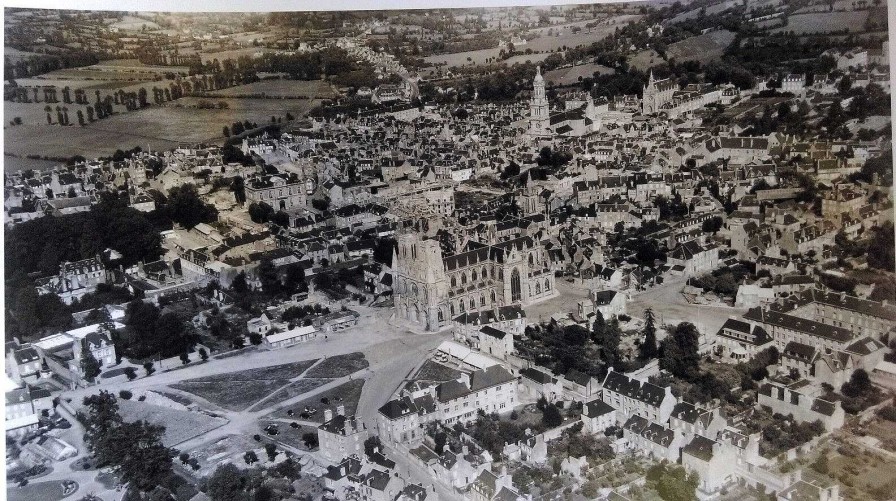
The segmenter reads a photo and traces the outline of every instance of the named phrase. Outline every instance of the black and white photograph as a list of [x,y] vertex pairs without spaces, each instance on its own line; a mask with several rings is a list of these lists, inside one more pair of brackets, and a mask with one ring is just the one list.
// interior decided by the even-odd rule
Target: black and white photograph
[[890,25],[895,5],[883,0],[663,0],[575,3],[482,0],[386,3],[101,1],[55,4],[3,1],[3,305],[5,413],[5,499],[14,501],[896,501],[896,233],[894,229]]

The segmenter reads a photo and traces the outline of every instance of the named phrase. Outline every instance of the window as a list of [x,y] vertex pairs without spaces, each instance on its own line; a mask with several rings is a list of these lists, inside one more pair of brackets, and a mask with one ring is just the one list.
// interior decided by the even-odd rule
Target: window
[[469,301],[470,305],[470,309],[473,310],[475,310],[476,306],[475,305],[475,300],[472,298],[471,297]]
[[520,274],[518,269],[514,268],[511,275],[511,301],[516,302],[521,301],[521,281]]
[[462,285],[466,285],[467,283],[467,277],[465,272],[461,274],[461,283]]
[[476,282],[478,277],[477,274],[476,270],[472,270],[471,275],[471,280],[472,282]]
[[550,281],[549,279],[545,279],[544,286],[544,290],[546,291],[550,291],[551,288]]
[[452,275],[451,280],[451,286],[452,288],[456,287],[456,277]]

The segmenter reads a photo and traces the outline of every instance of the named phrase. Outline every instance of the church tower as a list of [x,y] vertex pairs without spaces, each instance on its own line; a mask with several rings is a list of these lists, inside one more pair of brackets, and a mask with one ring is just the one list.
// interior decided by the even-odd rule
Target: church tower
[[545,90],[545,84],[539,66],[533,82],[533,94],[530,103],[529,134],[539,136],[550,134],[549,127],[550,122],[549,113],[549,107]]
[[655,113],[657,109],[655,97],[656,95],[656,82],[652,71],[651,69],[648,84],[643,88],[642,99],[642,114],[648,114]]

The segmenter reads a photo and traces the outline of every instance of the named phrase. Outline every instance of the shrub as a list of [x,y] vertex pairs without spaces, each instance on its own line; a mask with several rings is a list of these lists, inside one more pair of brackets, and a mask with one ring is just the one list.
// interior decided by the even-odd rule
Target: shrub
[[125,390],[121,390],[119,393],[119,397],[122,399],[126,400],[130,400],[131,399],[133,395],[131,391]]

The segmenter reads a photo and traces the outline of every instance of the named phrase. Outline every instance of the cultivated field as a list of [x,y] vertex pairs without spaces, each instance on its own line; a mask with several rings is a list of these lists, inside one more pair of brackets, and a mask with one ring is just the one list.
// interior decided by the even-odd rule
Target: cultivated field
[[34,159],[30,159],[23,157],[15,157],[8,155],[4,155],[2,160],[3,170],[7,172],[16,172],[31,169],[36,171],[49,170],[59,165],[59,162]]
[[151,30],[160,29],[159,25],[152,21],[132,16],[124,16],[121,20],[109,26],[120,30],[131,31],[140,31],[144,29]]
[[219,427],[227,423],[226,419],[212,417],[202,413],[189,411],[178,410],[131,400],[119,400],[119,410],[124,421],[129,422],[140,420],[165,427],[165,432],[162,439],[164,446],[172,447],[180,443]]
[[[740,2],[736,0],[727,0],[720,3],[706,7],[705,12],[706,15],[710,15],[719,13],[727,9],[738,5]],[[673,24],[696,18],[700,15],[702,8],[697,8],[682,13],[673,18],[669,22],[669,24]]]
[[253,57],[255,54],[260,53],[270,52],[273,50],[260,47],[258,48],[250,48],[211,52],[202,51],[200,56],[204,64],[205,63],[211,62],[216,59],[220,62],[230,58],[235,60],[242,56]]
[[845,12],[824,12],[793,15],[789,16],[787,25],[770,31],[774,33],[781,32],[793,32],[797,34],[824,33],[831,31],[839,31],[846,29],[852,32],[864,32],[864,24],[868,17],[868,11],[847,11]]

